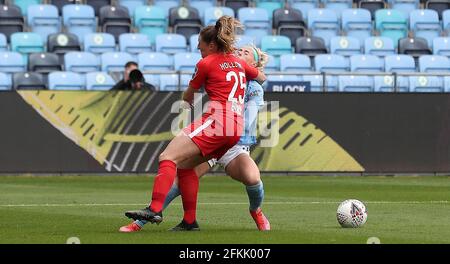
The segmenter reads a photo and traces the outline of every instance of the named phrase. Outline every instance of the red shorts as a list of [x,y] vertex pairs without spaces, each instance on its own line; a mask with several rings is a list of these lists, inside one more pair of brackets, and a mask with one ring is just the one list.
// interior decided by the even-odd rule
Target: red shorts
[[204,114],[202,117],[196,120],[182,130],[184,133],[191,138],[194,143],[198,146],[203,156],[219,159],[221,157],[238,142],[242,134],[242,120],[238,118],[230,118],[225,117],[218,119],[209,114]]

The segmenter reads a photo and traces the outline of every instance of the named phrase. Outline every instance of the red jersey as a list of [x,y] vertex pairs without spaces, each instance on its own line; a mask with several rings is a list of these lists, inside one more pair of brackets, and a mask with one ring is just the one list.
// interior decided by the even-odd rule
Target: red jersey
[[208,94],[210,101],[221,103],[226,109],[227,113],[230,111],[241,116],[244,102],[247,79],[251,80],[256,78],[258,74],[258,70],[255,68],[250,66],[244,61],[231,54],[215,53],[204,58],[199,61],[196,66],[196,70],[189,85],[195,89],[199,89],[204,85],[206,93]]

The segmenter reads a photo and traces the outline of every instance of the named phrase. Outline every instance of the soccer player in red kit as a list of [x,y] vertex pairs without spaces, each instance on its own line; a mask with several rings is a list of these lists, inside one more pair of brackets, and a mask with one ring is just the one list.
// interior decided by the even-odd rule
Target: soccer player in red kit
[[193,168],[198,165],[212,158],[219,159],[232,147],[238,142],[242,133],[243,123],[243,106],[247,79],[254,79],[264,82],[265,76],[255,68],[248,65],[242,60],[233,55],[235,38],[235,30],[242,26],[237,20],[229,16],[223,16],[217,20],[215,26],[207,26],[199,33],[199,49],[203,58],[197,63],[196,70],[186,91],[183,95],[183,100],[192,104],[194,93],[203,86],[210,99],[208,110],[200,118],[189,125],[173,139],[159,157],[159,166],[158,173],[154,181],[151,205],[141,210],[125,212],[126,216],[135,220],[144,220],[154,223],[160,223],[162,219],[162,211],[164,202],[177,174],[183,203],[184,215],[182,222],[177,226],[177,230],[199,228],[196,219],[196,210],[198,187],[198,177]]

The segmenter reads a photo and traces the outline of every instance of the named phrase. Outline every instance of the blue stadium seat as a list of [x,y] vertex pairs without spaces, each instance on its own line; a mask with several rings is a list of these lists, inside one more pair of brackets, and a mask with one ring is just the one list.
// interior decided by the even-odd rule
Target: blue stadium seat
[[321,75],[303,75],[302,77],[302,81],[310,82],[312,92],[320,92],[324,91],[331,92],[337,92],[338,90],[338,78],[337,76],[333,76],[327,75],[325,79],[325,86],[324,88],[323,80],[323,76]]
[[223,0],[223,5],[232,9],[233,9],[234,13],[237,14],[238,10],[242,8],[246,8],[251,6],[251,4],[252,0]]
[[361,54],[361,45],[359,39],[353,37],[349,37],[340,36],[331,38],[330,43],[330,49],[331,53],[346,56]]
[[333,10],[327,9],[311,9],[308,13],[308,28],[311,32],[313,36],[320,37],[324,40],[326,46],[329,48],[330,44],[330,39],[333,37],[338,35],[340,28],[338,18],[336,14]]
[[414,10],[419,8],[420,0],[388,0],[387,2],[390,4],[391,8],[397,10],[401,12],[407,17],[409,16],[410,12]]
[[[267,77],[267,83],[270,82],[277,82],[292,81],[297,82],[302,80],[302,77],[298,75],[282,74],[268,74]],[[266,86],[266,84],[263,85]]]
[[45,50],[44,46],[44,42],[42,38],[39,34],[31,32],[16,32],[11,35],[11,51],[15,51],[24,54],[40,52],[44,52]]
[[7,49],[7,40],[5,35],[1,33],[0,34],[0,52],[8,50]]
[[127,8],[129,13],[129,16],[132,17],[134,16],[135,9],[138,7],[145,6],[147,2],[147,0],[118,0],[119,4]]
[[292,47],[291,42],[289,38],[285,36],[263,36],[261,40],[261,50],[271,55],[275,56],[279,56],[283,54],[288,54],[292,53]]
[[306,17],[309,11],[309,10],[318,8],[319,6],[319,1],[317,0],[288,0],[288,2],[292,8],[296,9],[302,12],[303,16]]
[[324,8],[329,9],[335,11],[338,18],[341,18],[342,11],[348,9],[352,8],[353,0],[321,0],[321,4],[322,2],[324,6]]
[[406,37],[408,32],[408,25],[407,16],[400,11],[393,9],[381,9],[376,11],[375,16],[375,23],[376,27],[375,28],[379,31],[381,36],[383,36],[391,38],[394,44],[394,47],[397,47],[399,39]]
[[280,69],[282,72],[289,71],[311,71],[312,69],[310,58],[306,55],[300,54],[285,54],[280,56]]
[[[198,10],[201,15],[202,13],[202,11],[212,7],[216,6],[217,4],[216,0],[189,0],[189,6],[190,6]],[[203,18],[203,15],[202,16]]]
[[245,35],[249,36],[253,38],[256,45],[259,46],[263,36],[269,35],[271,30],[271,26],[269,16],[266,10],[261,8],[242,8],[238,10],[238,18],[244,26],[245,30]]
[[0,90],[11,90],[12,83],[11,78],[11,76],[2,72],[0,72]]
[[177,74],[161,74],[160,77],[160,91],[178,91],[180,86],[179,83],[180,85],[179,75]]
[[261,8],[266,10],[269,16],[269,19],[272,19],[274,10],[279,9],[283,7],[283,5],[285,4],[278,0],[255,0],[256,6],[257,8]]
[[168,71],[172,70],[173,66],[171,60],[168,55],[164,53],[155,52],[151,52],[149,53],[142,53],[138,55],[138,62],[139,68],[143,71]]
[[236,47],[242,47],[247,45],[251,45],[252,44],[258,47],[255,42],[253,38],[249,36],[245,35],[237,35],[236,38]]
[[135,61],[135,59],[129,53],[121,52],[106,52],[108,53],[103,53],[101,56],[101,71],[108,72],[123,72],[125,67],[126,62]]
[[195,34],[191,36],[190,39],[189,43],[190,47],[190,52],[194,52],[199,53],[198,46],[199,43],[198,42],[199,34]]
[[377,56],[373,55],[354,55],[350,57],[350,70],[353,72],[380,72],[384,71],[384,61]]
[[99,61],[96,55],[92,53],[88,52],[69,52],[64,55],[65,69],[65,71],[67,71],[85,73],[91,72],[100,70],[99,69]]
[[349,69],[348,61],[346,60],[344,56],[333,54],[319,54],[314,57],[314,62],[316,71],[321,72],[333,72],[348,71]]
[[372,35],[372,22],[371,13],[366,9],[347,9],[343,10],[341,20],[342,25],[342,29],[346,32],[347,36],[357,38],[362,43],[364,43],[365,39]]
[[432,55],[423,55],[419,57],[419,71],[422,72],[449,72],[450,70],[450,59],[444,56]]
[[174,55],[174,70],[177,71],[185,71],[189,72],[194,73],[196,65],[201,58],[201,55],[198,53],[178,53]]
[[364,45],[365,54],[376,55],[382,57],[389,55],[396,54],[396,52],[394,44],[391,38],[385,37],[370,37],[365,40]]
[[144,52],[149,52],[152,50],[150,41],[148,39],[147,35],[143,34],[133,33],[127,33],[119,36],[119,43],[120,51],[125,52],[127,52],[131,54],[136,54]]
[[26,71],[27,67],[27,62],[21,54],[17,52],[6,51],[4,52],[0,52],[0,72],[11,73],[18,72],[22,72]]
[[153,85],[156,89],[156,90],[160,90],[160,75],[158,74],[148,74],[144,73],[144,78],[146,82]]
[[92,33],[84,36],[84,41],[83,43],[84,47],[84,51],[87,52],[93,53],[99,55],[106,52],[112,52],[116,51],[116,47],[115,40],[113,35],[108,33]]
[[59,17],[58,10],[55,6],[51,5],[32,5],[28,7],[28,15],[27,19],[28,25],[32,30],[33,32],[37,33],[41,36],[44,41],[47,41],[48,35],[60,32],[61,30],[61,23]]
[[432,45],[433,50],[433,54],[436,55],[450,56],[450,37],[438,37],[433,39],[433,47]]
[[15,5],[19,7],[21,9],[23,16],[27,16],[28,7],[32,5],[38,5],[42,3],[42,1],[40,0],[12,0],[11,2]]
[[444,31],[446,31],[447,35],[450,31],[450,9],[446,10],[442,13],[442,26]]
[[374,76],[374,91],[377,92],[392,92],[396,91],[401,92],[409,92],[409,81],[408,77],[402,76],[400,76],[395,79],[393,75],[387,75],[383,76]]
[[175,34],[161,34],[157,36],[156,37],[156,44],[155,44],[157,53],[158,52],[162,52],[170,54],[175,54],[179,52],[186,52],[187,50],[187,45],[185,37],[183,35]]
[[414,58],[412,56],[408,55],[398,54],[400,55],[389,55],[385,57],[385,71],[388,72],[414,72],[416,71],[416,67]]
[[268,62],[265,67],[265,72],[269,72],[280,71],[280,61],[276,59],[275,58],[274,56],[270,55],[268,55]]
[[80,42],[84,40],[84,36],[88,34],[93,33],[96,31],[97,24],[93,7],[86,5],[64,5],[63,8],[63,23],[67,30],[71,33],[75,34],[78,38]]
[[437,11],[424,9],[422,10],[413,10],[410,14],[410,31],[411,29],[416,37],[421,37],[427,40],[429,47],[432,47],[433,39],[439,36],[442,30]]
[[338,88],[340,92],[373,92],[374,90],[374,80],[372,76],[362,76],[347,75],[343,76],[339,76],[338,79]]
[[410,76],[409,78],[409,82],[410,92],[444,92],[444,81],[442,77],[434,76]]
[[109,90],[114,86],[116,82],[114,81],[112,77],[105,72],[91,72],[86,74],[86,89],[89,90],[98,90],[105,91]]
[[444,90],[446,93],[450,92],[450,76],[444,76]]
[[84,90],[85,84],[84,78],[80,74],[73,72],[68,72],[56,71],[58,72],[53,72],[48,75],[48,86],[50,90]]
[[167,13],[165,13],[164,9],[156,6],[140,6],[135,9],[134,20],[134,26],[138,29],[139,33],[146,34],[149,39],[151,44],[154,45],[157,35],[167,32],[168,22]]
[[227,16],[235,17],[235,15],[233,9],[226,7],[209,7],[211,8],[204,9],[204,18],[203,22],[205,26],[211,25],[215,25],[217,19],[224,15],[229,15]]
[[167,18],[168,17],[169,11],[171,8],[180,6],[181,5],[180,0],[153,0],[153,5],[158,7],[164,10],[164,15],[165,13]]

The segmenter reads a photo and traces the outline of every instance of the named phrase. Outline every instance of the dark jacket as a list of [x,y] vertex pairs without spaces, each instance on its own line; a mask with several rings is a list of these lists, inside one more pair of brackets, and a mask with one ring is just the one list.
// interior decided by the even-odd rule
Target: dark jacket
[[[113,86],[111,90],[132,90],[131,84],[130,81],[125,82],[123,79],[117,83]],[[148,91],[156,91],[156,88],[152,85],[148,83],[144,82],[144,86],[139,90]]]

